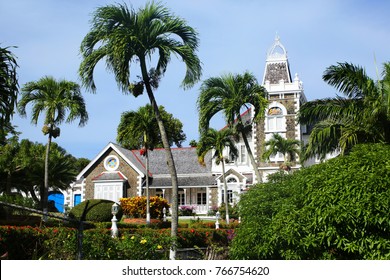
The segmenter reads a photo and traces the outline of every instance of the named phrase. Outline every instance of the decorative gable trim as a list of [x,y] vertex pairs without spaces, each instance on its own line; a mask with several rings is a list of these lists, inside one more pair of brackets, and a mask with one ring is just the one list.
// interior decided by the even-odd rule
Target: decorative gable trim
[[146,172],[144,172],[137,167],[134,163],[117,148],[118,147],[111,142],[107,144],[95,158],[77,175],[76,180],[80,180],[84,175],[98,160],[102,158],[105,153],[110,149],[114,150],[126,163],[130,166],[142,177],[144,177]]

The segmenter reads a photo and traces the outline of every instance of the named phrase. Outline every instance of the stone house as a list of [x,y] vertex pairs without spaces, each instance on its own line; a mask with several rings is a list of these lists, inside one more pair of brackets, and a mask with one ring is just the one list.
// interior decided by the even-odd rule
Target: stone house
[[[72,207],[85,199],[102,198],[118,201],[122,197],[140,196],[144,194],[146,178],[149,177],[150,195],[164,196],[170,203],[171,197],[171,179],[166,162],[164,149],[156,149],[149,152],[149,174],[146,174],[145,163],[145,158],[140,155],[140,151],[128,150],[113,143],[109,143],[80,173],[75,182],[64,195],[64,204]],[[308,134],[305,125],[297,124],[296,117],[299,109],[306,101],[302,82],[297,73],[292,78],[286,50],[277,36],[267,54],[262,84],[267,91],[268,107],[262,120],[253,126],[252,132],[247,136],[259,168],[262,181],[267,181],[267,176],[279,170],[280,166],[284,159],[283,155],[277,154],[265,162],[262,158],[265,148],[264,143],[276,133],[288,139],[294,139],[307,143]],[[198,162],[195,147],[173,148],[172,151],[178,176],[179,186],[179,205],[193,205],[198,213],[206,213],[210,209],[221,204],[223,200],[223,191],[222,168],[213,161],[210,155],[206,158],[206,165],[202,166]],[[250,162],[243,140],[239,139],[236,143],[239,154],[237,159],[229,161],[225,166],[228,189],[227,195],[230,203],[237,202],[241,193],[257,182],[253,167]],[[250,122],[255,108],[250,108],[242,114],[242,120]],[[300,165],[296,162],[291,169],[300,169]]]

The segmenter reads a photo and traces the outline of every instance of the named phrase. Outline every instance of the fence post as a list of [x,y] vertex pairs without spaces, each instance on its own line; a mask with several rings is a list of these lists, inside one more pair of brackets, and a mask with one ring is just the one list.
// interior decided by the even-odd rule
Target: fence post
[[82,260],[83,258],[83,248],[82,250],[83,244],[83,221],[81,221],[79,222],[78,233],[78,260]]

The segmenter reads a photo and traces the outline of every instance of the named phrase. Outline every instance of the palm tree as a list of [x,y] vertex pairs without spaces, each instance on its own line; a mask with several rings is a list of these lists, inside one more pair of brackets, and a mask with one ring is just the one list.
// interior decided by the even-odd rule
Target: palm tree
[[0,47],[0,144],[4,145],[6,136],[8,132],[13,131],[13,126],[9,123],[13,115],[19,89],[16,70],[18,66],[16,59],[12,52],[9,49],[9,47],[3,48]]
[[[265,109],[267,105],[267,101],[265,97],[266,91],[262,86],[258,84],[254,75],[246,71],[243,75],[237,75],[229,74],[210,78],[204,81],[201,87],[200,95],[197,102],[199,113],[199,121],[200,131],[208,129],[211,118],[219,112],[223,112],[228,126],[235,129],[241,136],[244,142],[258,181],[261,182],[261,176],[247,138],[248,133],[252,132],[252,121],[257,121],[263,117]],[[254,110],[254,117],[251,121],[244,123],[241,117],[242,108],[249,108],[248,104],[252,105]]]
[[[146,210],[147,216],[146,218],[147,224],[150,224],[150,210],[149,187],[149,155],[148,151],[161,146],[162,143],[153,109],[151,105],[147,105],[139,108],[137,111],[128,111],[122,114],[120,123],[117,130],[117,142],[127,149],[141,149],[141,154],[145,156],[146,174],[146,195],[147,199]],[[173,115],[168,113],[163,106],[159,106],[160,113],[163,120],[164,126],[168,129],[166,129],[170,146],[174,143],[176,146],[181,147],[181,143],[186,139],[186,135],[182,131],[183,124],[179,120],[173,117]]]
[[270,148],[267,148],[263,155],[263,159],[269,160],[270,157],[276,155],[278,152],[283,154],[284,158],[284,164],[286,167],[288,171],[289,169],[289,164],[290,162],[294,162],[296,160],[296,156],[300,153],[299,149],[300,141],[295,139],[286,139],[281,136],[281,135],[274,133],[271,139],[265,142],[265,146]]
[[[229,128],[217,131],[217,130],[210,128],[208,130],[204,131],[198,144],[197,149],[197,153],[200,164],[204,164],[204,160],[207,153],[212,150],[213,154],[212,158],[216,160],[216,164],[222,163],[222,174],[224,186],[224,202],[226,209],[226,223],[229,224],[228,198],[227,191],[227,184],[225,176],[225,162],[229,162],[229,158],[234,158],[238,156],[238,152],[233,139],[234,134],[232,129]],[[224,153],[225,148],[228,148],[228,153],[229,153],[226,157]]]
[[345,97],[337,96],[334,98],[330,98],[315,100],[304,104],[300,109],[298,117],[299,122],[313,127],[304,156],[305,159],[316,155],[323,159],[326,154],[338,150],[343,154],[351,149],[351,147],[359,143],[370,143],[381,142],[390,143],[390,63],[385,63],[381,77],[376,81],[367,76],[366,72],[362,67],[347,63],[337,63],[339,64],[328,67],[323,74],[323,80],[340,91]]
[[[172,180],[172,216],[171,237],[175,240],[177,236],[178,216],[178,189],[177,174],[167,135],[153,91],[158,87],[158,82],[166,70],[172,54],[178,56],[186,64],[186,73],[182,83],[183,88],[193,86],[201,77],[201,65],[196,53],[198,46],[197,32],[182,19],[174,15],[162,5],[151,2],[136,11],[125,4],[109,5],[97,8],[93,16],[91,30],[85,37],[81,45],[81,53],[83,57],[79,70],[83,85],[96,92],[93,74],[94,69],[99,62],[105,58],[107,70],[114,73],[117,84],[124,93],[131,92],[136,96],[142,94],[145,88],[155,114],[163,144],[166,151],[167,160]],[[140,81],[130,83],[130,64],[139,62],[141,74]],[[176,259],[176,242],[174,241],[170,253],[170,259]],[[157,65],[148,69],[148,64],[152,64],[152,57],[158,57]]]
[[65,80],[56,80],[52,77],[46,76],[39,80],[26,83],[22,88],[22,97],[18,104],[18,110],[21,116],[26,116],[26,107],[32,103],[32,114],[31,119],[32,123],[36,125],[41,114],[44,114],[44,125],[42,130],[45,135],[48,135],[48,141],[46,146],[45,161],[44,184],[41,190],[41,199],[43,212],[47,212],[47,205],[49,182],[49,161],[50,147],[52,140],[60,135],[59,125],[64,122],[70,123],[76,119],[80,119],[79,126],[85,125],[88,119],[88,115],[84,100],[81,94],[80,87],[77,83]]
[[118,127],[118,131],[117,142],[127,144],[125,148],[133,148],[142,146],[141,155],[145,156],[146,174],[146,196],[147,200],[146,207],[146,220],[147,224],[150,224],[150,210],[149,187],[149,158],[148,151],[153,149],[159,143],[158,136],[158,126],[154,114],[153,109],[151,105],[147,105],[139,108],[137,111],[129,111],[122,114],[121,121]]

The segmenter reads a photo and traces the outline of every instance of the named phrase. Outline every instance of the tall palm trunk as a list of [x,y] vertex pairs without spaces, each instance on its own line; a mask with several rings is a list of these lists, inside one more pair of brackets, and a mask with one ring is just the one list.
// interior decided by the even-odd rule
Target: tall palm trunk
[[225,167],[224,160],[223,157],[221,162],[222,164],[222,169],[223,175],[222,175],[224,186],[224,200],[226,215],[226,224],[229,224],[229,220],[230,220],[229,216],[228,201],[227,188],[227,184],[225,176]]
[[[262,178],[260,174],[259,169],[253,154],[251,149],[247,138],[245,134],[245,131],[241,130],[241,135],[243,139],[249,157],[257,179],[258,183],[260,183],[262,182]],[[240,115],[238,115],[238,120],[242,127],[243,127],[242,120]]]
[[246,147],[248,154],[249,157],[253,168],[255,172],[256,177],[258,182],[261,183],[262,181],[262,179],[256,162],[252,152],[248,141],[244,132],[241,133],[244,143]]
[[166,152],[166,158],[171,177],[172,183],[172,204],[171,208],[172,212],[171,227],[171,236],[173,240],[170,251],[170,260],[176,260],[177,243],[178,219],[178,183],[177,174],[174,162],[173,155],[169,143],[167,134],[161,117],[160,112],[153,93],[146,67],[145,58],[140,56],[140,61],[142,76],[149,99],[152,107],[153,107],[155,115],[159,128],[162,140],[163,146]]
[[44,179],[44,183],[43,192],[41,192],[42,197],[41,198],[42,208],[44,213],[43,220],[47,221],[48,205],[48,199],[49,179],[49,159],[50,149],[52,138],[51,132],[49,132],[48,135],[48,141],[46,146],[45,163]]

